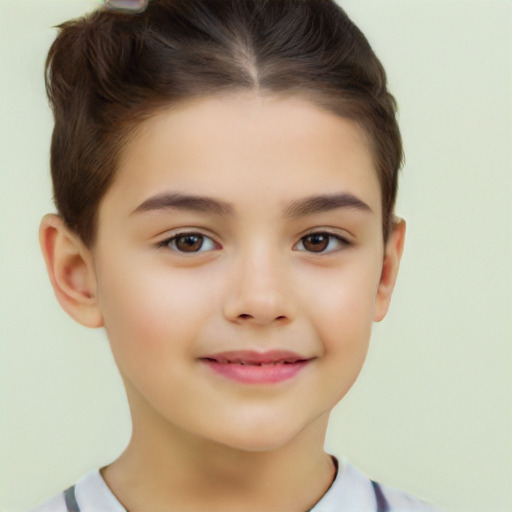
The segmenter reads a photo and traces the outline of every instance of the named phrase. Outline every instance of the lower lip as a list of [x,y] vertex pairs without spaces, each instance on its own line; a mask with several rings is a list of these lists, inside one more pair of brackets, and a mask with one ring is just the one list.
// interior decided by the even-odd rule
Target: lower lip
[[283,363],[263,365],[244,365],[236,363],[221,363],[212,360],[202,359],[201,361],[215,372],[229,379],[239,382],[250,384],[275,384],[292,378],[307,366],[311,360],[300,361],[293,363]]

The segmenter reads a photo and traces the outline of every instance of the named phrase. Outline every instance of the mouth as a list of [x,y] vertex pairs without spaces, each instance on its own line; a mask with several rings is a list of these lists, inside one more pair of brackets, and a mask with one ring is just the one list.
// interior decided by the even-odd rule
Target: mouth
[[206,356],[198,359],[216,373],[229,379],[248,384],[273,384],[293,378],[314,360],[310,358],[288,351],[275,350],[266,352],[244,351],[235,351],[218,353]]

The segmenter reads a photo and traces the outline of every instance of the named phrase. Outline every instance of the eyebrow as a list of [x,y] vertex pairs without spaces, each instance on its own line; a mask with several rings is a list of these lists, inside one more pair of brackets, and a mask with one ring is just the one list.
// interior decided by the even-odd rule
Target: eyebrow
[[191,195],[175,192],[177,193],[165,193],[156,195],[151,197],[146,200],[135,209],[133,213],[174,209],[177,210],[185,210],[211,213],[223,216],[234,216],[234,207],[230,204],[223,201],[204,196]]
[[[132,213],[172,210],[184,210],[216,214],[222,216],[234,216],[236,210],[232,204],[210,197],[186,194],[175,192],[160,194],[150,197],[138,206]],[[364,202],[351,193],[337,193],[331,194],[315,195],[296,200],[287,205],[284,211],[285,216],[292,219],[342,208],[371,212],[371,208]]]
[[334,193],[336,194],[317,195],[311,196],[294,201],[285,208],[285,215],[289,218],[297,218],[305,216],[324,212],[342,208],[371,212],[372,211],[369,205],[351,193]]

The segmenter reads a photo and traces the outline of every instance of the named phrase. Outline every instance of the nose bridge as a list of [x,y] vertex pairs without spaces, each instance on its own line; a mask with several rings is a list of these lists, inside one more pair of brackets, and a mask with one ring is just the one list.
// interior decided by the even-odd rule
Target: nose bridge
[[230,321],[267,324],[277,320],[282,322],[293,319],[294,314],[293,299],[289,289],[286,266],[282,256],[274,244],[252,243],[240,251],[232,265],[234,266],[228,294],[225,304],[225,315]]

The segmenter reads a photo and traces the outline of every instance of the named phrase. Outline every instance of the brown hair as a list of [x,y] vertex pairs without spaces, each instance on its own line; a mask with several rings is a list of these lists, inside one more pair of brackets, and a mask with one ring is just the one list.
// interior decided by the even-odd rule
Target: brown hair
[[333,0],[150,0],[147,10],[138,14],[115,12],[102,8],[82,18],[61,24],[59,34],[50,49],[46,64],[46,87],[55,120],[51,146],[51,167],[56,207],[65,221],[87,245],[93,244],[99,203],[114,179],[122,149],[139,122],[161,109],[188,98],[249,90],[282,94],[298,93],[321,107],[358,122],[368,136],[382,192],[383,232],[385,241],[391,225],[397,188],[397,176],[403,157],[394,99],[387,90],[385,72],[365,37]]

